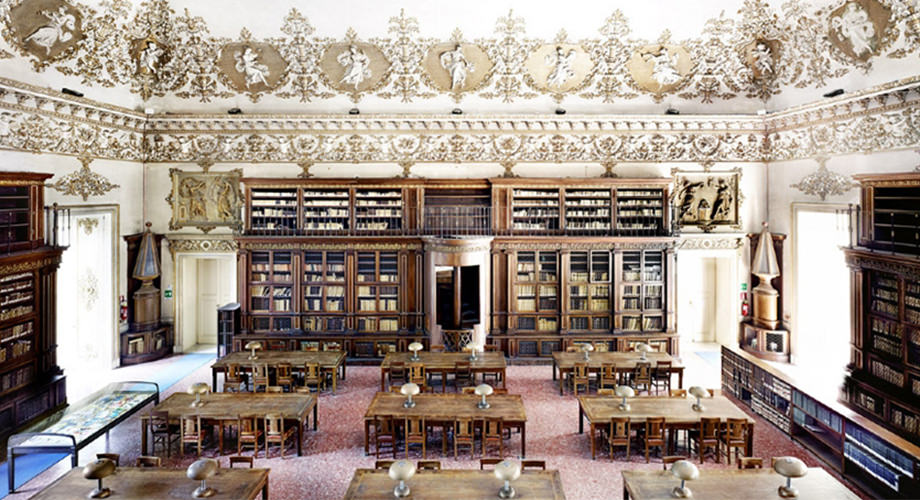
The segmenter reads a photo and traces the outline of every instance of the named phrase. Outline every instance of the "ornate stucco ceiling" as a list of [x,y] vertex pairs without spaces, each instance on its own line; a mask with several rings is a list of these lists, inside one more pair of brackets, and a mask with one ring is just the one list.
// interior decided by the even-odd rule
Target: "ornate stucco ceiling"
[[728,0],[697,2],[670,0],[624,3],[472,0],[463,2],[337,0],[255,2],[251,0],[0,0],[0,20],[4,34],[0,47],[0,76],[32,84],[80,89],[88,97],[124,107],[176,113],[221,113],[238,106],[246,113],[346,113],[355,106],[363,113],[447,113],[454,108],[477,114],[550,113],[559,108],[579,114],[659,114],[671,106],[683,114],[752,113],[765,108],[774,110],[816,101],[826,91],[838,88],[852,91],[920,74],[920,6],[916,0]]

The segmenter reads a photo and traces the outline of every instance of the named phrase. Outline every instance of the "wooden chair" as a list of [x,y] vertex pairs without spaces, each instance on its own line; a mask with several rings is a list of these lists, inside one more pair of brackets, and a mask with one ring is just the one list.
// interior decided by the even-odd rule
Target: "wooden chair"
[[170,457],[172,442],[178,438],[180,433],[179,426],[175,424],[170,424],[169,419],[168,411],[150,411],[148,418],[148,422],[152,437],[152,449],[154,454],[158,443],[162,444],[166,451],[166,456]]
[[265,392],[268,393],[283,393],[283,386],[279,386],[275,385],[277,386],[267,386]]
[[237,455],[241,455],[244,447],[251,446],[253,450],[253,456],[257,456],[259,449],[259,440],[262,434],[258,427],[256,417],[247,417],[239,416],[237,421],[238,427],[238,444]]
[[483,470],[485,469],[485,466],[494,466],[504,460],[501,458],[480,458],[480,469]]
[[[498,387],[494,387],[493,390],[493,395],[505,395],[509,394],[508,389],[506,388]],[[474,388],[474,395],[475,393],[475,386]]]
[[422,448],[422,458],[427,458],[427,430],[424,418],[420,417],[407,417],[404,421],[404,437],[406,457],[408,459],[410,445],[415,444],[420,444]]
[[589,380],[588,363],[580,362],[574,364],[573,370],[570,376],[570,380],[575,397],[578,395],[578,387],[582,384],[585,388],[585,393],[589,392]]
[[607,435],[607,439],[610,450],[610,456],[613,460],[615,447],[622,446],[626,446],[626,459],[629,460],[631,444],[631,429],[630,418],[626,417],[612,417]]
[[396,432],[395,427],[391,418],[375,418],[374,422],[375,444],[375,450],[376,458],[380,459],[381,450],[385,448],[389,448],[394,459],[396,458]]
[[292,367],[290,363],[278,363],[275,370],[276,376],[276,386],[279,386],[283,388],[287,388],[287,391],[291,391],[294,385],[294,379],[292,371]]
[[154,456],[140,456],[136,458],[135,467],[142,468],[157,468],[161,467],[162,462],[160,457]]
[[307,362],[304,366],[304,386],[307,387],[315,386],[318,394],[323,388],[323,379],[319,363]]
[[254,460],[252,456],[229,456],[229,468],[234,468],[234,465],[239,464],[244,465],[248,465],[249,469],[254,467]]
[[120,455],[116,453],[97,453],[96,456],[97,460],[106,459],[111,460],[118,468],[119,464]]
[[406,376],[407,378],[405,362],[400,361],[390,362],[389,366],[388,377],[390,385],[401,385],[406,383]]
[[389,388],[389,392],[394,393],[401,393],[401,385],[391,385]]
[[598,388],[599,390],[604,388],[611,387],[615,389],[618,384],[619,386],[619,376],[616,369],[616,365],[612,363],[602,363],[598,379]]
[[408,382],[415,383],[421,387],[426,386],[427,382],[426,372],[424,364],[420,363],[410,363],[408,366],[409,370],[408,375]]
[[546,470],[546,464],[545,460],[521,460],[522,471],[527,469],[536,470]]
[[376,460],[375,463],[375,467],[373,468],[380,470],[388,470],[391,465],[396,461],[394,460]]
[[670,389],[669,392],[669,397],[676,398],[687,398],[688,393],[686,389]]
[[[461,388],[461,393],[464,394],[475,394],[475,387],[467,386],[469,387],[465,387]],[[494,393],[494,387],[493,389],[493,395]]]
[[272,443],[278,443],[280,447],[280,455],[283,459],[286,442],[295,432],[296,428],[291,428],[285,429],[283,416],[278,415],[269,415],[265,416],[264,435],[266,458],[269,458],[269,445]]
[[665,438],[665,417],[647,417],[645,424],[644,433],[645,451],[647,464],[650,460],[650,449],[653,447],[658,447],[663,457],[667,450],[667,442]]
[[566,352],[569,353],[575,353],[579,352],[579,346],[567,346],[566,348]]
[[195,444],[197,447],[197,454],[200,458],[204,435],[204,431],[201,425],[201,421],[200,416],[191,416],[187,417],[183,417],[181,423],[180,454],[185,456],[185,444]]
[[253,392],[258,392],[258,388],[261,386],[268,387],[269,383],[268,370],[267,364],[254,364],[252,367],[252,382]]
[[500,345],[492,344],[485,344],[483,347],[484,352],[501,352],[501,347]]
[[466,418],[455,420],[454,435],[454,445],[455,459],[458,455],[458,446],[470,446],[471,459],[474,458],[475,449],[474,432],[474,424],[472,419]]
[[239,392],[245,380],[248,386],[248,380],[244,379],[245,375],[240,369],[240,366],[236,364],[229,364],[226,369],[223,390],[225,392]]
[[638,392],[641,386],[644,386],[647,392],[651,392],[652,378],[651,362],[638,362],[633,373],[632,382],[634,389]]
[[738,469],[758,469],[763,468],[763,459],[759,457],[745,457],[741,456],[743,457],[739,457],[737,461]]
[[446,347],[443,345],[430,345],[429,350],[429,352],[446,352]]
[[731,418],[727,418],[725,424],[725,428],[721,436],[721,445],[724,446],[724,453],[727,457],[728,463],[731,464],[731,451],[734,449],[738,458],[746,454],[747,432],[748,425],[746,419]]
[[417,471],[424,471],[429,470],[433,471],[441,469],[441,462],[434,460],[420,460],[417,464]]
[[671,373],[672,361],[658,361],[654,370],[652,384],[657,395],[659,388],[663,389],[669,392],[671,387]]
[[611,397],[615,396],[615,389],[606,388],[602,388],[597,390],[597,395],[600,396],[607,396]]
[[700,459],[700,463],[703,463],[705,450],[709,448],[713,448],[715,452],[716,463],[721,463],[720,454],[720,442],[721,420],[718,418],[702,417],[700,421],[700,429],[691,433],[690,437],[691,441],[696,443]]
[[469,386],[473,384],[473,374],[470,363],[469,361],[456,361],[454,368],[454,385],[457,391],[461,386]]
[[504,457],[504,439],[503,424],[501,419],[493,418],[487,418],[483,420],[482,431],[482,451],[484,456],[489,445],[497,445],[499,449],[499,457]]
[[680,455],[672,455],[668,456],[663,456],[662,459],[663,470],[668,470],[668,466],[680,460],[687,460],[688,457]]

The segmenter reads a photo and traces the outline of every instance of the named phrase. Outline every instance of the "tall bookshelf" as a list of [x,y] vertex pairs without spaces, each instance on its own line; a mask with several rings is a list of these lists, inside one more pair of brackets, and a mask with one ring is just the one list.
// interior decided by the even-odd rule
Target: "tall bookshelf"
[[[45,215],[43,211],[43,184],[52,175],[23,172],[2,172],[0,176],[0,445],[13,432],[37,418],[66,404],[65,378],[56,361],[57,334],[55,317],[56,273],[64,248],[57,246],[57,240],[45,241]],[[59,219],[54,213],[48,234],[57,234]]]
[[264,234],[289,234],[294,232],[298,225],[298,209],[299,191],[294,188],[255,188],[250,190],[248,196],[249,216],[249,230]]
[[613,324],[611,316],[613,295],[612,267],[613,263],[612,253],[608,251],[573,251],[568,254],[567,299],[567,333],[608,333],[612,331]]
[[512,286],[514,291],[513,314],[513,332],[557,332],[559,328],[559,258],[558,252],[546,251],[523,251],[516,254],[516,268]]
[[289,331],[295,328],[293,302],[294,304],[294,253],[290,251],[262,251],[252,253],[251,258],[249,281],[249,309],[253,314],[251,328],[255,331]]
[[552,234],[558,232],[560,228],[560,193],[558,189],[516,188],[512,191],[512,227],[515,232],[524,234],[533,233]]
[[344,251],[324,251],[308,250],[304,252],[303,277],[302,285],[303,289],[302,328],[306,333],[329,332],[342,332],[346,330],[347,306],[346,255]]
[[349,190],[332,188],[324,189],[318,188],[314,189],[304,188],[301,192],[302,229],[307,232],[347,231],[351,226],[351,199]]
[[611,189],[598,189],[574,188],[564,190],[565,224],[565,234],[610,234],[612,217],[611,206]]
[[664,230],[663,225],[666,218],[666,205],[665,190],[661,188],[649,187],[625,187],[615,189],[616,204],[615,229],[620,233],[634,235],[643,235],[652,236],[660,234]]
[[657,332],[665,329],[664,288],[664,252],[655,250],[635,251],[624,251],[617,256],[620,261],[617,289],[617,302],[618,306],[616,318],[617,329],[628,332]]
[[402,191],[397,189],[356,189],[354,205],[355,213],[355,230],[360,231],[387,232],[399,231],[402,227],[403,207]]

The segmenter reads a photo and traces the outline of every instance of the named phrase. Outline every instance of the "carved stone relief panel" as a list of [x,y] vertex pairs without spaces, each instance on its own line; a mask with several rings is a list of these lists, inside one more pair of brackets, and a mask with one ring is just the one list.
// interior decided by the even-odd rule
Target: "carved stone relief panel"
[[551,93],[559,99],[562,94],[580,89],[584,85],[592,71],[593,63],[590,56],[581,45],[567,43],[541,44],[528,57],[525,62],[527,74],[527,81],[530,86],[545,93]]
[[888,37],[888,29],[890,24],[891,12],[889,8],[874,0],[850,0],[831,12],[828,21],[828,29],[827,36],[832,45],[854,61],[865,62],[880,52]]
[[739,187],[741,170],[736,168],[730,171],[692,171],[676,169],[672,171],[675,181],[673,200],[675,211],[675,220],[680,227],[694,226],[708,233],[717,226],[729,226],[733,229],[740,229],[740,191]]
[[440,91],[452,93],[458,101],[462,93],[478,90],[486,81],[493,68],[493,64],[483,49],[476,44],[457,42],[444,42],[431,46],[426,53],[422,63],[429,84]]
[[41,67],[56,60],[67,57],[79,41],[83,39],[82,15],[78,9],[63,0],[25,0],[10,10],[10,28],[14,43],[23,50],[37,59],[36,66]]
[[347,42],[341,43],[334,43],[327,46],[321,58],[320,63],[324,78],[329,86],[344,93],[350,94],[353,101],[357,102],[361,94],[374,91],[385,82],[390,65],[380,48],[370,43],[358,41],[354,33],[350,32]]
[[688,82],[693,69],[693,63],[689,53],[686,48],[680,45],[659,43],[644,46],[635,51],[627,63],[627,67],[636,86],[641,89],[652,94],[656,102],[661,101],[666,93],[677,91]]
[[168,227],[173,230],[183,227],[194,226],[205,232],[219,226],[241,229],[241,218],[242,194],[240,190],[241,169],[224,172],[189,172],[176,169],[169,169],[172,182],[172,190],[166,201],[172,205],[172,215]]
[[745,64],[751,72],[753,78],[757,81],[763,81],[770,80],[774,78],[778,70],[780,62],[781,44],[779,40],[772,39],[756,38],[742,48],[742,52]]
[[269,44],[261,42],[244,41],[227,43],[221,47],[218,63],[221,73],[230,87],[239,92],[249,94],[252,101],[257,101],[261,93],[270,91],[278,87],[282,80],[286,71],[287,63],[276,48]]

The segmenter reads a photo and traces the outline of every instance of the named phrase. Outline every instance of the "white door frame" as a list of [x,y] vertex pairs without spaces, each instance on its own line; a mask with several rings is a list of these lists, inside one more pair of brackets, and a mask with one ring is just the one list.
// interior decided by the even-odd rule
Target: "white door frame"
[[[174,252],[173,257],[173,280],[174,294],[173,301],[175,337],[174,352],[184,352],[184,342],[186,333],[195,340],[189,345],[194,345],[197,341],[197,332],[184,332],[183,308],[178,306],[186,300],[182,285],[186,267],[185,263],[202,259],[228,260],[231,264],[231,268],[235,270],[237,256],[236,252]],[[237,277],[234,271],[232,278],[232,293],[237,302]]]
[[[69,210],[71,216],[83,216],[97,214],[110,214],[112,223],[111,231],[112,237],[112,252],[113,258],[111,270],[112,274],[112,309],[111,313],[112,331],[110,358],[110,365],[106,369],[114,368],[120,365],[120,329],[119,324],[120,316],[118,296],[122,288],[122,277],[119,271],[121,260],[120,206],[116,204],[90,204],[88,205],[58,205],[58,209]],[[60,329],[55,325],[58,335],[62,335]]]
[[[715,328],[715,341],[720,344],[737,345],[738,339],[738,329],[741,321],[740,310],[740,287],[741,279],[740,274],[744,268],[739,264],[743,254],[743,235],[731,234],[725,235],[712,235],[699,237],[702,240],[707,238],[720,239],[728,238],[739,241],[737,248],[725,248],[720,245],[713,245],[709,247],[703,242],[684,243],[697,238],[697,237],[682,238],[676,251],[677,269],[677,280],[680,280],[680,255],[718,259],[723,259],[729,266],[729,283],[716,283],[716,288],[727,286],[733,291],[729,295],[730,299],[728,305],[732,319],[731,323],[736,327],[730,332],[723,332]],[[676,296],[677,317],[679,322],[681,298]],[[682,244],[687,246],[681,248]],[[679,289],[675,288],[675,293]]]

